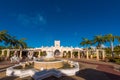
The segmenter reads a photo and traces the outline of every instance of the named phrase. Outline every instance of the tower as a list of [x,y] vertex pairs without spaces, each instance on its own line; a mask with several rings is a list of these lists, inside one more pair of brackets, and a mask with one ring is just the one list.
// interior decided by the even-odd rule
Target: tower
[[54,43],[54,47],[60,47],[60,41],[59,40],[55,40]]

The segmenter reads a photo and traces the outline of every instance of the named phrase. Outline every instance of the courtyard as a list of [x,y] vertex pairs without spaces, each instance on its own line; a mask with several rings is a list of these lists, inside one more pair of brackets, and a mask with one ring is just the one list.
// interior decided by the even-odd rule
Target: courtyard
[[[79,62],[80,68],[79,72],[75,75],[73,76],[63,76],[59,78],[53,77],[53,76],[43,79],[46,80],[120,80],[120,71],[116,69],[116,68],[120,67],[119,65],[107,62],[98,61],[94,60],[78,59],[73,59],[71,60]],[[0,63],[0,80],[34,80],[30,77],[21,78],[12,76],[6,76],[6,70],[5,70],[6,68],[15,64],[18,64],[16,63],[10,63],[10,61],[4,61]]]

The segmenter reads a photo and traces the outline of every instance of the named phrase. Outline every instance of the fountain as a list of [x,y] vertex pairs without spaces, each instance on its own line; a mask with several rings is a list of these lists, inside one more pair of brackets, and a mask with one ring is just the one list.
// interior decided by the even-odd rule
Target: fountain
[[48,51],[46,52],[47,56],[46,54],[45,58],[34,61],[34,68],[40,70],[46,69],[50,69],[54,68],[57,69],[63,67],[63,62],[64,61],[60,60],[54,58],[54,53],[52,51]]
[[45,59],[54,59],[54,53],[52,51],[48,51],[46,52],[47,54],[45,57]]
[[[34,61],[23,62],[19,64],[13,66],[6,69],[6,75],[9,76],[19,76],[21,78],[29,76],[33,77],[35,79],[40,79],[48,77],[51,75],[51,76],[55,76],[59,77],[63,75],[61,74],[69,75],[67,76],[75,75],[78,70],[79,72],[79,66],[78,62],[76,62],[68,60],[59,60],[54,58],[54,53],[51,51],[47,51],[47,55],[42,59],[38,59]],[[53,69],[55,70],[50,70]]]

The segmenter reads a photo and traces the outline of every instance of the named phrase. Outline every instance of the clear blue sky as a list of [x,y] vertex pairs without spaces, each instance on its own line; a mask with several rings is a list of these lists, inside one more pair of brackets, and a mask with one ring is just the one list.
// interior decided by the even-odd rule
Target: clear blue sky
[[9,34],[15,36],[19,39],[20,38],[27,38],[26,42],[29,44],[27,45],[33,47],[48,46],[52,46],[54,41],[55,40],[59,40],[61,41],[61,45],[66,46],[79,46],[82,37],[86,37],[90,39],[95,35],[112,33],[114,35],[120,35],[120,0],[1,0],[0,3],[0,30],[7,30]]

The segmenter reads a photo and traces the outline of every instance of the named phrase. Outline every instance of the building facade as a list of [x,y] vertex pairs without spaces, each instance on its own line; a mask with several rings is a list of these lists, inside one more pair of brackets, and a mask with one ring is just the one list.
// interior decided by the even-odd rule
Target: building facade
[[2,55],[5,55],[5,50],[6,52],[6,57],[10,57],[11,56],[11,52],[15,52],[13,53],[18,55],[17,56],[21,58],[22,60],[23,56],[29,57],[27,56],[30,55],[34,56],[34,53],[35,55],[37,51],[37,54],[38,52],[37,57],[40,58],[42,53],[49,52],[47,51],[53,52],[55,57],[60,57],[75,58],[79,58],[77,59],[83,58],[87,58],[88,59],[93,58],[93,55],[96,55],[96,59],[99,60],[102,55],[102,59],[105,59],[105,54],[104,50],[100,49],[91,50],[79,48],[80,47],[66,47],[60,46],[60,41],[59,40],[55,40],[54,42],[54,46],[48,47],[33,48],[21,49],[3,49],[2,51]]

